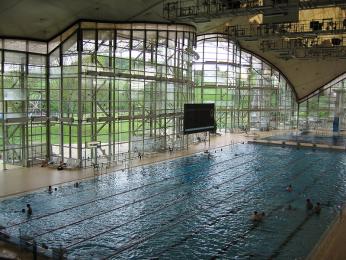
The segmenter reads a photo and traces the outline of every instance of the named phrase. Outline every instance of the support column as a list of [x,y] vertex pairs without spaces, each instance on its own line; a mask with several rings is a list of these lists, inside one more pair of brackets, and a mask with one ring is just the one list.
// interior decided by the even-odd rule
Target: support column
[[80,27],[77,32],[77,41],[78,61],[78,88],[77,93],[78,97],[77,101],[78,103],[77,114],[78,112],[77,119],[78,117],[77,134],[77,157],[79,161],[79,166],[82,167],[82,120],[83,116],[82,111],[82,74],[81,76],[82,70],[82,31]]

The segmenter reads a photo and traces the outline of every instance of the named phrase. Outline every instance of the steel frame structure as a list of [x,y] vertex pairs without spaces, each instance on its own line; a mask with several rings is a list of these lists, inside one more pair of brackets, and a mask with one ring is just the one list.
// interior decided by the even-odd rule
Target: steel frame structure
[[[251,24],[247,26],[230,26],[226,28],[226,32],[229,37],[235,40],[255,41],[259,41],[259,47],[262,52],[270,51],[278,52],[278,57],[284,59],[294,58],[299,59],[324,58],[332,57],[342,58],[346,58],[346,19],[339,20],[327,19],[322,20],[302,21],[298,23],[261,24]],[[312,27],[317,22],[317,28]]]
[[200,57],[200,60],[194,62],[194,80],[196,85],[195,90],[196,100],[202,102],[213,102],[216,104],[217,120],[217,126],[219,130],[228,131],[236,131],[240,129],[255,130],[284,129],[291,129],[295,127],[297,115],[297,106],[294,93],[289,85],[279,72],[263,61],[242,50],[225,35],[219,34],[199,35],[196,50]]
[[[268,39],[279,38],[291,38],[295,39],[299,37],[303,37],[307,35],[310,37],[342,35],[346,33],[346,23],[345,19],[338,20],[328,19],[315,19],[313,20],[302,21],[296,22],[285,23],[265,24],[257,24],[253,23],[246,26],[241,25],[231,26],[226,27],[226,32],[230,37],[238,39],[251,40],[256,40],[270,38]],[[317,27],[315,24],[310,23],[317,23]]]
[[[57,70],[57,74],[50,74],[51,115],[58,120],[51,122],[56,124],[51,130],[52,153],[62,158],[73,158],[79,160],[83,167],[102,162],[107,163],[125,163],[140,154],[165,150],[170,146],[176,149],[182,149],[188,144],[184,136],[180,134],[182,130],[182,115],[184,103],[192,102],[192,94],[193,86],[191,70],[191,54],[185,51],[194,44],[195,34],[193,27],[181,25],[129,24],[123,24],[115,28],[100,23],[90,24],[81,23],[79,30],[50,55],[51,68]],[[88,142],[101,141],[101,146],[97,149],[88,149]],[[57,138],[59,142],[52,142]]]
[[214,18],[249,15],[264,14],[267,10],[271,10],[274,13],[283,14],[291,9],[298,9],[302,10],[329,7],[345,7],[346,3],[342,0],[299,0],[295,1],[285,0],[267,0],[269,1],[261,0],[169,0],[164,2],[163,12],[163,16],[169,20],[178,21],[207,22]]
[[340,121],[340,131],[346,130],[346,119],[344,113],[346,110],[346,95],[342,94],[338,97],[338,92],[341,93],[346,92],[346,74],[344,74],[327,85],[323,88],[313,93],[307,97],[299,103],[299,112],[298,128],[301,130],[314,131],[318,134],[326,134],[330,135],[333,128],[333,120],[339,110],[341,116]]
[[[187,138],[182,134],[183,103],[193,102],[192,55],[190,51],[195,43],[195,28],[187,25],[145,24],[134,23],[120,24],[81,21],[47,43],[1,39],[1,112],[3,168],[8,164],[27,166],[57,157],[62,161],[72,158],[77,160],[82,168],[99,163],[125,163],[139,154],[157,152],[168,148],[183,149],[187,146]],[[99,140],[102,144],[96,149],[91,149],[88,144]]]
[[284,78],[268,64],[242,50],[225,35],[207,35],[198,37],[197,47],[195,28],[191,26],[148,23],[112,23],[80,21],[48,42],[0,39],[1,124],[3,169],[8,164],[28,166],[56,158],[57,162],[73,159],[82,167],[99,164],[128,163],[139,154],[149,155],[169,148],[184,149],[198,137],[192,135],[188,138],[182,134],[183,104],[191,102],[215,102],[218,128],[225,132],[246,128],[255,130],[295,128],[297,112],[294,94]]
[[48,126],[47,119],[46,110],[48,103],[46,95],[47,91],[46,72],[46,45],[38,42],[27,41],[7,40],[0,40],[1,54],[0,84],[1,88],[0,98],[1,106],[1,148],[2,152],[3,168],[6,169],[6,163],[28,166],[35,163],[34,158],[45,158],[47,149],[46,130]]

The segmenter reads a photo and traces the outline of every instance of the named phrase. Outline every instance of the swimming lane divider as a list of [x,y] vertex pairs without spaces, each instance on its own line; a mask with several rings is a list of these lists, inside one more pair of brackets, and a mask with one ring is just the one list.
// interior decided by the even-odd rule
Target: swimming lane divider
[[315,214],[311,213],[306,216],[305,217],[301,223],[293,230],[279,246],[278,248],[274,250],[272,254],[268,257],[268,259],[272,259],[278,257],[281,252],[281,251],[291,240],[299,231],[308,221],[311,217],[311,216]]
[[[112,231],[116,229],[126,225],[132,222],[136,221],[153,214],[159,212],[164,209],[174,205],[180,202],[191,198],[191,196],[195,196],[197,195],[190,191],[182,195],[177,198],[172,200],[168,203],[160,207],[155,209],[155,210],[128,221],[106,230],[98,233],[90,237],[84,239],[75,243],[71,244],[64,248],[69,248],[76,245],[94,238]],[[217,187],[219,187],[227,183],[251,173],[252,172],[246,172],[242,174],[227,180],[219,184],[213,186],[207,189],[196,190],[196,192],[203,192],[211,190]],[[230,170],[230,168],[228,168],[217,173],[224,172]],[[246,162],[242,164],[245,164],[250,162]]]
[[[268,180],[275,177],[277,173],[278,172],[273,172],[273,173],[246,187],[238,191],[238,192],[226,194],[229,195],[229,196],[210,205],[204,208],[200,209],[193,210],[193,209],[186,212],[186,213],[190,213],[192,211],[195,213],[185,215],[183,214],[179,215],[184,217],[169,225],[168,225],[164,228],[145,237],[138,239],[132,243],[128,243],[120,247],[115,253],[108,256],[104,259],[108,259],[117,255],[124,251],[129,249],[148,240],[153,237],[165,231],[169,230],[175,226],[188,219],[195,216],[201,212],[212,208],[224,202],[226,202],[231,198],[241,194],[251,188],[261,183],[265,180]],[[113,229],[110,229],[106,232],[102,232],[102,234],[107,233],[115,229],[116,228],[111,228]],[[212,187],[212,188],[220,186],[221,185],[216,185]],[[303,157],[302,159],[299,160],[303,160]],[[69,245],[67,248],[70,247]]]
[[[109,195],[95,199],[76,205],[53,212],[52,212],[35,217],[33,217],[27,220],[20,222],[8,225],[6,228],[10,228],[16,226],[27,223],[34,220],[39,219],[70,210],[79,207],[83,206],[99,201],[113,197],[120,195],[121,195],[147,187],[169,180],[192,174],[189,172],[187,173],[186,173],[169,177],[166,177],[160,180],[145,184],[145,185],[140,186],[127,190]],[[231,158],[227,160],[225,160],[221,162],[210,165],[211,166],[219,165],[225,162],[227,162],[240,158],[241,158],[246,156],[250,154],[244,154],[244,155]],[[199,169],[195,170],[198,171]]]
[[181,239],[177,241],[173,244],[165,248],[158,253],[153,257],[148,258],[150,259],[158,259],[161,257],[160,256],[174,248],[185,243],[194,236],[198,234],[206,228],[206,226],[210,226],[209,227],[213,226],[219,222],[223,220],[231,215],[237,214],[241,209],[238,207],[236,208],[232,208],[226,211],[226,212],[219,216],[214,217],[210,222],[197,229],[193,230],[190,234],[188,234]]
[[[137,200],[106,211],[101,212],[97,214],[65,225],[52,229],[46,231],[42,233],[34,235],[35,238],[43,235],[49,233],[65,228],[69,226],[75,225],[87,220],[100,216],[125,207],[133,205],[137,203],[142,202],[147,200],[172,191],[175,190],[180,189],[182,185],[186,184],[187,183],[183,181],[174,185],[178,187],[176,187],[162,191],[161,192],[155,193],[147,197]],[[198,178],[195,178],[193,182],[196,182],[196,180],[201,180],[209,178],[219,174],[249,163],[255,160],[256,159],[252,159],[252,160],[239,164],[230,168],[228,168],[212,174],[203,176]],[[182,194],[181,197],[185,197],[185,193],[183,196]]]
[[[197,230],[193,231],[192,233],[187,235],[182,239],[174,244],[163,250],[153,258],[158,257],[164,253],[181,244],[182,244],[190,238],[199,233],[204,229],[205,229],[205,226],[203,226]],[[222,214],[221,216],[217,216],[215,221],[211,222],[212,223],[207,225],[209,226],[214,225],[223,219],[225,214]],[[311,166],[306,166],[302,172],[301,170],[299,174],[295,175],[293,179],[295,179],[302,175],[303,174],[305,169],[309,168]],[[275,208],[268,214],[266,215],[270,215],[273,212],[284,207],[281,205]],[[236,214],[239,210],[236,212],[235,213],[232,209],[228,211],[229,213],[226,214],[226,216],[230,215],[230,213],[234,214]],[[291,203],[295,200],[290,200],[284,204]],[[299,194],[303,193],[305,190],[299,193]],[[311,165],[315,162],[313,162],[309,165]],[[276,193],[277,196],[280,193]]]
[[[75,190],[78,192],[67,193],[69,194],[55,193],[59,196],[55,196],[51,198],[54,199],[59,199],[64,198],[78,194],[82,193],[96,190],[97,186],[92,186],[94,187],[86,189],[82,188],[78,189],[73,189],[75,192]],[[217,165],[220,165],[226,162],[227,162],[250,155],[254,154],[255,152],[240,154],[229,159],[228,159],[212,164],[207,165],[210,167]],[[117,170],[116,172],[110,173],[106,175],[102,175],[103,177],[101,178],[109,178],[110,175],[114,175],[118,172],[121,174],[129,174],[127,173],[126,173],[121,170]],[[44,214],[41,215],[36,217],[32,217],[31,220],[46,216],[52,214],[59,213],[59,211],[55,211],[57,212],[52,212]],[[200,167],[193,167],[192,171],[187,174],[191,174],[191,172],[197,172],[198,170],[199,169],[205,167],[204,166]],[[140,166],[136,166],[136,168],[139,167],[146,167],[151,164],[147,164]],[[180,175],[172,176],[174,178],[186,175],[186,173]],[[163,163],[165,162],[163,162],[157,162],[152,164],[157,165]],[[43,194],[46,196],[42,199],[45,201],[47,200],[46,194]],[[7,227],[12,227],[12,225],[16,226],[15,222],[14,224],[11,224]],[[182,158],[180,157],[177,158],[173,160],[178,160]],[[14,211],[18,210],[17,208],[15,209],[11,209]],[[27,222],[21,222],[17,224],[25,223]],[[88,178],[91,179],[95,177],[93,177]],[[147,176],[151,176],[153,175],[149,175]],[[128,191],[132,191],[132,188],[131,190]],[[200,166],[199,163],[198,166]],[[164,180],[166,179],[161,179]]]
[[[257,225],[252,225],[251,227],[240,236],[238,240],[236,239],[234,239],[228,243],[214,256],[209,259],[214,260],[216,259],[227,252],[231,246],[236,244],[238,243],[240,239],[245,239],[248,234],[257,227],[259,226]],[[285,204],[289,204],[298,199],[299,199],[299,196],[303,194],[307,190],[313,186],[314,185],[308,185],[302,190],[304,191],[299,192],[298,197],[297,197],[286,202]],[[329,172],[329,170],[327,170],[322,172],[313,180],[312,184],[315,184],[320,178],[324,176],[324,173]],[[282,208],[282,205],[280,205],[271,210],[269,214],[267,214],[267,217],[271,215],[274,212]]]
[[[275,249],[271,255],[270,254],[269,259],[272,259],[278,257],[282,251],[282,250],[293,238],[302,228],[314,214],[313,213],[309,213],[297,227],[289,234],[283,242],[279,245],[277,249]],[[313,183],[315,183],[323,176],[319,176],[321,177],[317,179],[316,180],[315,178]],[[325,170],[324,174],[326,172]]]
[[[177,198],[178,199],[171,200],[169,204],[166,204],[149,213],[140,216],[127,222],[121,224],[117,226],[99,233],[92,236],[84,239],[73,244],[68,245],[66,248],[68,248],[76,245],[96,237],[114,230],[125,225],[143,218],[147,216],[151,215],[171,206],[176,204],[177,203],[185,200],[191,198],[191,197],[187,195],[191,195],[195,196],[196,194],[191,193],[193,192],[189,192],[185,194]],[[196,191],[200,192],[204,192],[215,188],[223,185],[238,178],[242,177],[252,172],[247,172],[245,173],[237,176],[227,180],[219,184],[213,186],[207,189],[199,190]],[[230,169],[228,169],[224,170],[221,172],[226,171]],[[242,163],[245,164],[247,163]]]

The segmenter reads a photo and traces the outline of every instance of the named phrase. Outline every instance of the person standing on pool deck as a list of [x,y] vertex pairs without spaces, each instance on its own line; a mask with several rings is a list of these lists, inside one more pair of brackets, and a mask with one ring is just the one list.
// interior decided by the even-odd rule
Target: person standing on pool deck
[[306,199],[306,209],[308,210],[312,210],[313,209],[313,205],[310,199]]

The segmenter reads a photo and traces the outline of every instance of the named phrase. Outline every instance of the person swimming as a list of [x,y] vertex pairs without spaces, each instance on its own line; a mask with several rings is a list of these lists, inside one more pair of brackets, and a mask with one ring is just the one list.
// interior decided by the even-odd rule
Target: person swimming
[[260,217],[259,216],[258,212],[256,211],[255,210],[250,219],[253,221],[258,221]]
[[32,215],[32,209],[30,204],[27,204],[27,213],[28,215]]
[[52,191],[52,186],[49,186],[48,188],[48,192],[51,193],[52,193],[53,189]]
[[286,189],[288,192],[292,192],[293,190],[292,186],[290,183]]
[[306,209],[308,210],[312,210],[313,209],[313,205],[310,199],[306,199]]
[[251,220],[255,222],[259,222],[262,221],[265,216],[265,212],[260,213],[260,214],[256,211],[255,210],[251,217]]
[[319,202],[318,201],[315,207],[314,206],[314,211],[316,214],[320,214],[321,210],[321,207]]

